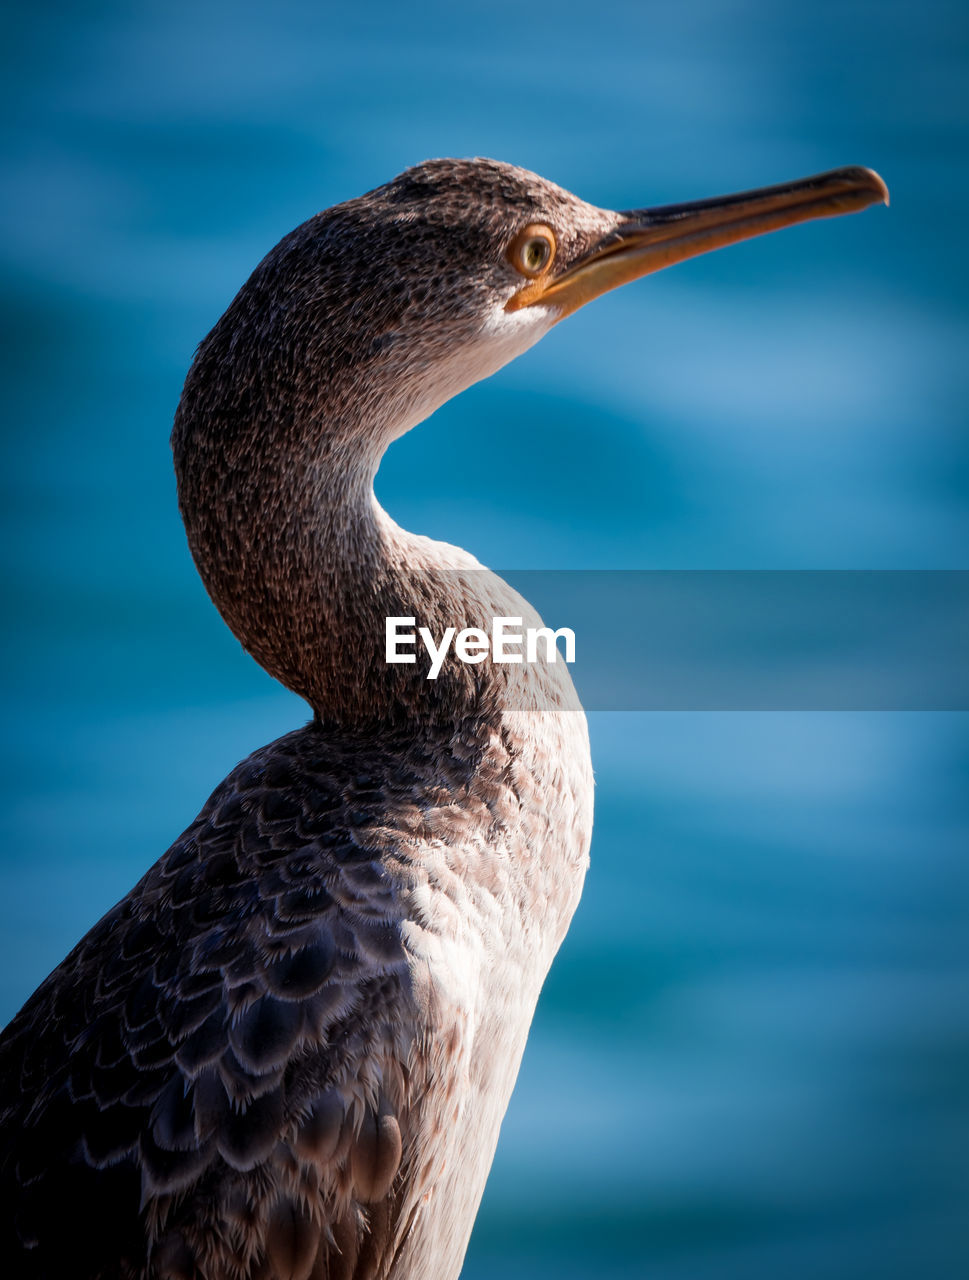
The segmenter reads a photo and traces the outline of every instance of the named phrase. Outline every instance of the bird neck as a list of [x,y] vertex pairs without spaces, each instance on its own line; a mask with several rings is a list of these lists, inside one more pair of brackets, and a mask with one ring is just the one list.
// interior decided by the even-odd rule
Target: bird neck
[[271,442],[262,431],[247,431],[245,441],[217,443],[181,410],[174,437],[180,504],[192,553],[209,594],[243,647],[272,675],[309,702],[319,719],[340,723],[388,722],[441,716],[450,721],[493,709],[504,693],[489,664],[469,665],[449,660],[435,681],[427,680],[427,664],[389,665],[385,653],[386,617],[411,617],[438,636],[449,626],[473,626],[494,615],[521,612],[522,601],[503,582],[457,548],[408,533],[397,526],[375,500],[373,481],[384,442],[369,440],[358,432],[299,432]]

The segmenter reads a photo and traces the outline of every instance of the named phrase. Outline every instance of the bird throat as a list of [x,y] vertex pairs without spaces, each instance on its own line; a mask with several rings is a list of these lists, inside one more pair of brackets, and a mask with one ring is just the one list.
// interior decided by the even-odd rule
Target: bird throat
[[173,435],[180,505],[192,554],[211,598],[242,645],[269,673],[307,701],[321,721],[345,724],[426,723],[437,716],[448,722],[493,715],[517,697],[523,706],[568,705],[572,687],[565,672],[539,673],[524,688],[522,673],[484,663],[471,666],[449,658],[433,681],[421,665],[392,665],[385,658],[386,618],[408,615],[437,635],[452,627],[489,627],[495,616],[514,614],[541,623],[520,596],[463,550],[402,530],[377,503],[372,484],[385,442],[358,431],[293,431],[285,441],[266,442],[270,428],[251,428],[230,439],[212,433],[213,415],[192,413],[192,396],[184,396]]

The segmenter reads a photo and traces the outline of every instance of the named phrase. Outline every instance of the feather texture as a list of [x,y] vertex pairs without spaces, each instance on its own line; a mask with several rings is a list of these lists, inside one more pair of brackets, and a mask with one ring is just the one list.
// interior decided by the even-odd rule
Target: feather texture
[[456,1280],[541,985],[577,902],[588,856],[592,789],[586,728],[564,667],[550,666],[512,684],[510,668],[446,662],[438,680],[381,659],[385,615],[418,613],[432,627],[533,612],[511,589],[461,550],[401,531],[376,504],[371,483],[384,447],[446,399],[530,346],[555,320],[537,308],[512,315],[504,306],[521,283],[504,252],[522,222],[558,219],[564,265],[618,221],[525,171],[488,161],[437,161],[308,221],[268,254],[200,348],[184,388],[172,436],[181,508],[194,558],[212,598],[246,649],[314,708],[314,723],[249,756],[217,789],[189,829],[41,985],[0,1039],[0,1267],[26,1280]]
[[[485,880],[519,860],[524,885],[529,861],[540,855],[522,819],[548,803],[532,777],[511,790],[503,780],[511,763],[500,735],[471,724],[439,744],[402,733],[375,740],[313,724],[254,754],[224,781],[186,832],[132,891],[77,946],[10,1024],[0,1044],[0,1205],[3,1257],[18,1257],[18,1276],[84,1280],[245,1277],[282,1280],[389,1276],[421,1204],[443,1184],[452,1123],[493,1140],[487,1117],[471,1115],[459,1094],[472,1065],[470,1026],[480,986],[480,933],[451,937],[452,905],[470,861],[487,859]],[[466,844],[469,808],[499,834],[490,851]],[[477,914],[480,932],[498,907],[485,889]],[[476,979],[455,983],[457,954]],[[557,811],[576,801],[565,794],[554,798]],[[546,903],[521,904],[541,917]]]

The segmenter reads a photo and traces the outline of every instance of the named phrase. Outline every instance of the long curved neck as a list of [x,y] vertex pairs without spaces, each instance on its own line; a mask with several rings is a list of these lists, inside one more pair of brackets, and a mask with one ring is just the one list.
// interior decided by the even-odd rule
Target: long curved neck
[[439,638],[448,627],[489,626],[492,616],[522,614],[529,608],[509,586],[460,549],[405,532],[377,504],[372,484],[383,443],[304,431],[272,439],[268,430],[246,431],[242,439],[226,443],[183,400],[173,437],[181,508],[192,553],[209,594],[241,643],[270,674],[308,701],[319,718],[342,724],[485,715],[508,702],[508,681],[522,675],[484,663],[470,666],[449,657],[436,680],[429,680],[422,651],[413,665],[388,665],[385,656],[385,620],[391,616],[413,617]]

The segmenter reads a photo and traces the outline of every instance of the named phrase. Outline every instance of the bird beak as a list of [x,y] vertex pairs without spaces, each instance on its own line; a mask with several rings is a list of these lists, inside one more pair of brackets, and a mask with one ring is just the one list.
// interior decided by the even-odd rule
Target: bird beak
[[508,311],[541,303],[561,308],[563,318],[607,291],[645,275],[709,251],[808,220],[859,211],[874,203],[889,203],[888,187],[874,171],[861,167],[845,167],[794,182],[696,202],[623,212],[618,226],[560,275],[551,272],[525,285],[507,304]]

